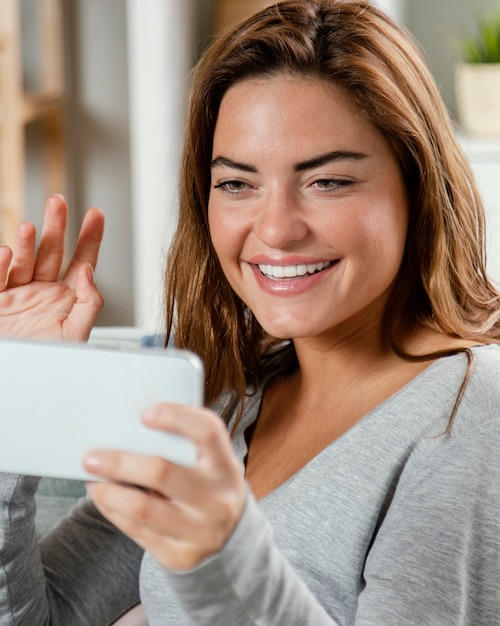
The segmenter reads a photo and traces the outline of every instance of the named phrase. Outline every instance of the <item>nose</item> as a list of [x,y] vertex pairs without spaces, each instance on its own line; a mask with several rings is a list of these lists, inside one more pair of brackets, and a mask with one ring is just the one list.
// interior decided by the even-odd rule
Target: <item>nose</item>
[[271,249],[284,249],[294,242],[302,240],[307,236],[308,227],[298,202],[293,193],[281,189],[269,191],[261,200],[262,204],[254,228],[254,232],[258,239]]

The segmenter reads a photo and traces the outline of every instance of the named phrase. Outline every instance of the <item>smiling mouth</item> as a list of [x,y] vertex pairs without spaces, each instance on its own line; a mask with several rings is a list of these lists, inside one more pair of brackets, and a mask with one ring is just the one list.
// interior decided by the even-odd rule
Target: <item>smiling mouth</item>
[[289,279],[298,278],[315,274],[322,271],[331,265],[333,261],[327,261],[314,264],[305,264],[284,266],[278,265],[258,264],[258,268],[263,275],[270,279]]

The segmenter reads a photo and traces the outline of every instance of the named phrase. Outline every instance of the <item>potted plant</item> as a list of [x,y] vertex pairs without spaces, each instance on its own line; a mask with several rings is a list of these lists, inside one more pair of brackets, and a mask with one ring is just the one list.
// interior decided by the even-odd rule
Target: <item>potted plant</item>
[[500,139],[500,10],[488,18],[484,18],[479,21],[478,36],[464,38],[460,45],[461,61],[456,67],[455,80],[456,103],[459,121],[464,130],[472,136],[495,139]]

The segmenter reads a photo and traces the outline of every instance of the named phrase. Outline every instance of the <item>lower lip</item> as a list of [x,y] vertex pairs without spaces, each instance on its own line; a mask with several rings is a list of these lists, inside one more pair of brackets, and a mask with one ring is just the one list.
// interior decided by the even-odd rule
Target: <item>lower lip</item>
[[313,274],[307,274],[303,276],[292,278],[272,279],[263,274],[256,265],[250,265],[259,286],[264,292],[275,295],[282,296],[292,296],[302,294],[316,287],[330,272],[338,264],[338,260],[330,264],[329,266],[322,270]]

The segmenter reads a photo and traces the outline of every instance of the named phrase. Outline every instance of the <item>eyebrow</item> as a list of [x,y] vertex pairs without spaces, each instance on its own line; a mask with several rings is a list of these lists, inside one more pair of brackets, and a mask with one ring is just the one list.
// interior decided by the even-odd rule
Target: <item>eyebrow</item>
[[358,161],[369,157],[366,154],[352,151],[339,150],[337,151],[333,151],[296,164],[293,169],[298,172],[322,166],[333,162],[349,160],[350,161]]
[[251,165],[235,161],[226,157],[220,156],[212,160],[209,167],[214,168],[220,166],[252,173],[257,173],[257,169]]
[[[318,167],[333,162],[347,160],[351,160],[356,161],[364,159],[369,156],[360,152],[341,150],[336,150],[298,163],[294,165],[294,171],[299,172]],[[226,157],[220,156],[211,161],[210,165],[211,169],[220,166],[251,173],[257,173],[258,169],[254,166],[246,163],[235,161]]]

